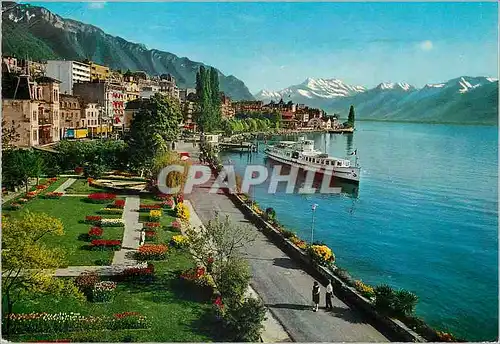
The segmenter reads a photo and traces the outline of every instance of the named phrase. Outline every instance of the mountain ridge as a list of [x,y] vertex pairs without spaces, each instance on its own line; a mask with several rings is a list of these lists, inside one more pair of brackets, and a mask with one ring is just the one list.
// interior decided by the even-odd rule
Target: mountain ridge
[[[329,86],[337,86],[338,89],[334,90],[323,87],[322,91],[330,92],[328,97],[311,97],[313,89],[308,93],[309,97],[304,97],[304,92],[309,91],[306,86],[323,84],[312,81],[316,79],[309,78],[303,83],[291,86],[280,91],[272,91],[262,90],[254,96],[265,101],[280,99],[291,100],[311,106],[319,107],[329,112],[338,113],[341,117],[346,118],[350,105],[355,105],[357,119],[391,120],[437,122],[498,124],[498,79],[491,77],[479,77],[461,76],[442,83],[432,84],[426,84],[423,88],[418,88],[405,82],[383,82],[370,89],[360,86],[349,85],[337,79],[317,79],[331,81]],[[352,91],[342,93],[347,89]]]
[[[113,69],[128,70],[140,70],[152,75],[159,75],[169,73],[175,77],[180,87],[195,87],[196,73],[200,66],[211,67],[203,63],[194,61],[186,57],[180,57],[172,53],[154,49],[148,49],[144,44],[131,42],[119,36],[112,36],[97,26],[86,24],[76,20],[64,18],[42,7],[25,4],[20,4],[9,2],[2,2],[2,53],[23,57],[27,55],[32,59],[39,60],[56,59],[79,60],[87,58],[101,64],[107,65]],[[233,75],[225,75],[218,69],[220,89],[234,100],[247,99],[255,99],[244,83]]]

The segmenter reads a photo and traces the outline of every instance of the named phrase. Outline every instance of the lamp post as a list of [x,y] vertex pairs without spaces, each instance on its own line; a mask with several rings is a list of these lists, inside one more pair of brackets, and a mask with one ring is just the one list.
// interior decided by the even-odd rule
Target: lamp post
[[313,204],[311,208],[312,210],[312,216],[311,233],[311,245],[312,245],[314,241],[313,242],[314,234],[314,225],[315,215],[315,211],[318,205],[319,204]]

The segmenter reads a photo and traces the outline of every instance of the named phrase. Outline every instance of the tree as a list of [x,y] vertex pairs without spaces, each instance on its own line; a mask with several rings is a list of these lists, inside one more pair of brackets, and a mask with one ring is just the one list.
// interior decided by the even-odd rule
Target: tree
[[[207,226],[196,228],[189,228],[186,232],[193,255],[207,267],[209,260],[213,260],[211,273],[215,284],[222,297],[232,300],[240,294],[242,290],[246,290],[249,278],[248,267],[244,267],[247,263],[241,260],[240,251],[243,246],[254,241],[256,236],[251,232],[249,227],[237,225],[230,222],[229,215],[221,219],[217,213],[214,218],[208,222]],[[228,278],[240,283],[239,285],[232,284],[233,282],[227,280]]]
[[179,132],[179,124],[183,121],[178,102],[166,96],[157,94],[149,99],[143,101],[131,124],[130,133],[127,141],[129,148],[129,155],[131,164],[143,173],[145,168],[151,167],[153,160],[160,152],[168,150],[167,141],[174,141]]
[[224,324],[223,328],[225,341],[234,342],[260,342],[260,335],[263,329],[262,323],[266,318],[266,308],[260,300],[252,298],[247,298],[243,302],[233,305],[224,316]]
[[169,173],[165,182],[167,187],[172,188],[180,186],[182,191],[185,184],[191,163],[188,161],[181,161],[180,156],[177,152],[170,151],[165,152],[160,152],[153,160],[150,178],[153,178],[159,175],[161,170],[166,167],[170,165],[179,165],[184,167],[184,173],[182,173],[175,171]]
[[10,315],[13,311],[14,304],[20,300],[34,298],[40,295],[49,293],[59,295],[69,295],[81,300],[85,299],[72,282],[53,277],[50,270],[61,266],[62,252],[56,249],[50,249],[43,245],[42,240],[50,235],[59,236],[64,235],[62,221],[43,213],[34,213],[26,212],[21,218],[7,217],[2,217],[2,295],[6,304],[6,333],[9,334],[10,324]]
[[29,190],[29,182],[31,178],[37,178],[37,185],[40,176],[44,171],[45,165],[43,160],[39,153],[32,150],[20,149],[13,150],[10,150],[4,153],[2,157],[2,168],[3,166],[2,180],[8,185],[13,186],[24,185],[27,193]]
[[218,73],[216,69],[212,68],[208,70],[203,66],[201,66],[196,76],[196,90],[197,94],[196,111],[195,119],[201,132],[211,132],[220,128],[221,122],[221,114],[220,105],[221,103],[219,86]]
[[352,106],[351,104],[348,117],[348,121],[347,122],[349,127],[354,127],[355,117],[355,112],[353,104]]
[[13,147],[13,142],[18,141],[20,137],[20,135],[17,130],[19,129],[20,125],[19,123],[16,127],[14,120],[10,125],[8,125],[6,120],[2,118],[2,150],[12,149]]

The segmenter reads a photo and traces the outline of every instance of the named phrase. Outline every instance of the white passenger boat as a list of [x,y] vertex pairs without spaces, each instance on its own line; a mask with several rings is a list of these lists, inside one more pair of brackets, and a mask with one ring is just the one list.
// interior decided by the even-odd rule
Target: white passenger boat
[[[268,145],[264,151],[267,156],[275,161],[305,170],[312,169],[316,169],[317,173],[325,175],[330,175],[334,177],[356,183],[359,183],[360,177],[360,168],[357,163],[357,158],[353,167],[350,160],[332,157],[314,148],[314,141],[301,137],[297,142],[293,141],[281,141],[274,145]],[[356,150],[353,155],[357,154]]]

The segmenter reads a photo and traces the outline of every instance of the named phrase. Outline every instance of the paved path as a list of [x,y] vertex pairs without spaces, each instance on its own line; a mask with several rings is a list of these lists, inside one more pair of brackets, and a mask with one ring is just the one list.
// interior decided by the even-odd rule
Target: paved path
[[[261,337],[264,343],[291,342],[291,339],[286,331],[283,327],[270,311],[268,310],[266,314],[266,319],[263,323],[264,328],[262,332]],[[189,220],[191,227],[196,228],[203,227],[203,223],[199,218],[190,201],[186,200],[185,199],[184,204],[188,207],[190,214],[190,220]],[[249,287],[246,294],[246,297],[259,298],[259,296],[252,287]]]
[[77,180],[73,178],[68,178],[65,182],[58,187],[54,192],[57,192],[65,194],[66,192],[65,190],[70,186]]
[[[125,269],[130,267],[130,265],[113,265],[109,266],[72,266],[67,268],[59,269],[55,270],[54,276],[59,277],[78,277],[81,273],[85,272],[96,271],[99,275],[104,276],[111,276],[116,275],[120,273]],[[136,264],[137,267],[147,267],[147,263],[142,263],[140,264]]]
[[126,196],[126,199],[122,218],[125,224],[121,250],[116,252],[113,259],[112,265],[136,265],[137,261],[134,259],[134,255],[139,245],[141,233],[142,225],[139,221],[139,214],[138,210],[140,205],[140,197],[137,195]]
[[[294,261],[267,239],[267,237],[245,219],[243,215],[224,194],[208,194],[206,186],[213,184],[213,179],[206,184],[196,188],[194,193],[189,195],[195,209],[201,219],[205,223],[214,216],[214,211],[224,214],[229,214],[233,222],[240,224],[246,224],[255,229],[256,240],[252,243],[245,246],[244,252],[252,268],[252,285],[270,309],[276,316],[287,330],[294,341],[301,342],[384,342],[389,340],[385,337],[365,320],[360,313],[350,308],[336,297],[332,298],[333,312],[327,312],[322,309],[318,312],[312,312],[311,290],[314,278],[308,274]],[[324,302],[325,286],[322,290],[322,307]]]

